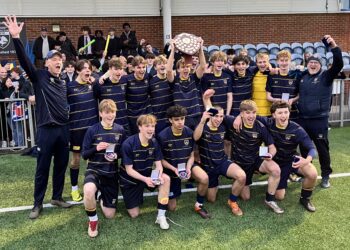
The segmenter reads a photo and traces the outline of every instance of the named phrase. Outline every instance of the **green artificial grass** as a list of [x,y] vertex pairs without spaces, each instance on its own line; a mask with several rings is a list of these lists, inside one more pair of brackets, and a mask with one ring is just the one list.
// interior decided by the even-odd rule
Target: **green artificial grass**
[[[252,199],[246,202],[240,201],[240,205],[245,215],[240,218],[233,216],[226,203],[230,190],[226,189],[219,190],[217,203],[205,205],[214,218],[205,221],[192,211],[196,193],[186,193],[182,195],[176,212],[166,213],[172,220],[182,226],[175,225],[171,223],[169,231],[162,231],[154,223],[156,216],[156,197],[146,197],[139,219],[131,219],[127,214],[123,201],[119,201],[116,219],[110,220],[104,219],[99,209],[100,235],[95,239],[90,239],[87,235],[87,217],[82,205],[77,205],[70,209],[50,208],[45,208],[39,219],[33,221],[28,219],[29,211],[0,213],[0,249],[161,249],[342,249],[346,249],[350,242],[349,234],[350,206],[350,193],[348,189],[350,177],[331,179],[332,188],[326,190],[316,187],[313,196],[313,202],[318,210],[314,213],[308,213],[298,202],[300,191],[300,183],[291,183],[287,191],[286,199],[278,204],[285,209],[285,213],[281,215],[275,214],[265,206],[263,202],[266,186],[252,186]],[[35,158],[16,155],[1,155],[0,196],[0,208],[31,205],[33,201],[33,181],[35,170]],[[344,128],[333,128],[330,133],[332,165],[335,173],[341,173],[350,172],[350,127]],[[64,198],[70,201],[70,192],[69,171],[67,171]],[[82,184],[86,164],[82,161],[79,183]],[[51,179],[49,184],[44,203],[49,202],[51,195]],[[222,184],[228,184],[229,180],[223,179]],[[314,160],[315,164],[319,170],[318,160]],[[257,177],[257,180],[263,180],[267,177]]]

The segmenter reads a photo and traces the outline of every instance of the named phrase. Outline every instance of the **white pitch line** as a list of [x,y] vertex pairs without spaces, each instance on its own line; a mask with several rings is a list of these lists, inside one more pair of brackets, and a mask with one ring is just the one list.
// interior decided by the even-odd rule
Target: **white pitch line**
[[[24,206],[14,207],[4,208],[0,208],[0,213],[13,212],[26,210],[30,210],[34,207],[32,205],[30,206]],[[340,173],[338,174],[334,174],[330,175],[330,178],[334,178],[349,177],[350,173]],[[250,186],[262,186],[267,185],[267,181],[261,181],[257,182],[255,182]],[[190,188],[186,189],[182,189],[182,193],[192,192],[196,192],[197,188]],[[144,193],[144,197],[156,196],[159,192],[150,192],[148,193]],[[220,184],[219,189],[227,189],[232,187],[232,185],[221,185]],[[53,205],[52,205],[50,203],[42,205],[44,208],[48,208],[57,207]],[[72,204],[77,205],[83,204],[82,200],[81,202],[68,201],[68,203]],[[118,196],[118,200],[122,200],[123,198],[122,196]],[[319,175],[317,179],[321,179],[323,178]]]

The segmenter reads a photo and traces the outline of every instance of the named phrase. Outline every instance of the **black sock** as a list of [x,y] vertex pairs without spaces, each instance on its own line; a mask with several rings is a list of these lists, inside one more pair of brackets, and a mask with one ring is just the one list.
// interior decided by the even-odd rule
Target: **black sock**
[[76,186],[78,185],[79,169],[78,167],[78,169],[74,169],[70,168],[70,172],[71,184],[72,186]]
[[90,217],[95,216],[97,214],[96,209],[92,210],[91,211],[89,210],[85,210],[87,215]]
[[304,199],[310,199],[311,196],[313,191],[311,190],[302,189],[301,192],[301,198]]
[[275,201],[275,195],[273,194],[269,194],[267,191],[266,194],[266,201]]
[[162,204],[158,202],[157,208],[163,210],[168,210],[168,204]]

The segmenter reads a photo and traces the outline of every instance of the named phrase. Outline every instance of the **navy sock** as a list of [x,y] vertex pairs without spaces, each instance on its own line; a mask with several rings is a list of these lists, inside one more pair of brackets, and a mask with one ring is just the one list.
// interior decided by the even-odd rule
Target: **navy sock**
[[72,186],[76,186],[78,185],[79,169],[74,169],[70,168],[70,172],[71,184]]
[[199,204],[203,204],[204,202],[205,196],[201,196],[201,195],[197,193],[197,196],[196,200]]
[[236,202],[238,198],[239,197],[233,194],[230,194],[229,198],[232,202]]
[[269,194],[267,191],[266,193],[266,201],[275,201],[275,195]]

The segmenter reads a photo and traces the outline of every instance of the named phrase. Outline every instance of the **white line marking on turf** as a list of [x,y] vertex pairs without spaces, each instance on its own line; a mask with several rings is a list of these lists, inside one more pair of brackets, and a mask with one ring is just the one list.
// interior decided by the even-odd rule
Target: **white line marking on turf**
[[[14,207],[4,208],[0,208],[0,213],[13,212],[26,210],[30,210],[34,207],[32,205],[30,206],[24,206]],[[349,177],[350,173],[340,173],[338,174],[334,174],[330,175],[330,178],[334,178]],[[255,182],[250,186],[260,186],[267,185],[267,181],[261,181],[257,182]],[[196,192],[197,188],[189,188],[185,189],[182,189],[182,193],[192,192]],[[159,192],[150,192],[148,193],[144,193],[144,197],[156,196]],[[220,184],[219,189],[226,189],[231,188],[232,185],[221,185]],[[68,203],[72,204],[77,205],[83,204],[82,200],[81,202],[68,201]],[[44,208],[48,208],[57,207],[48,203],[43,205]],[[122,196],[118,196],[118,200],[122,200],[123,198]],[[317,179],[321,179],[323,178],[319,175]]]

